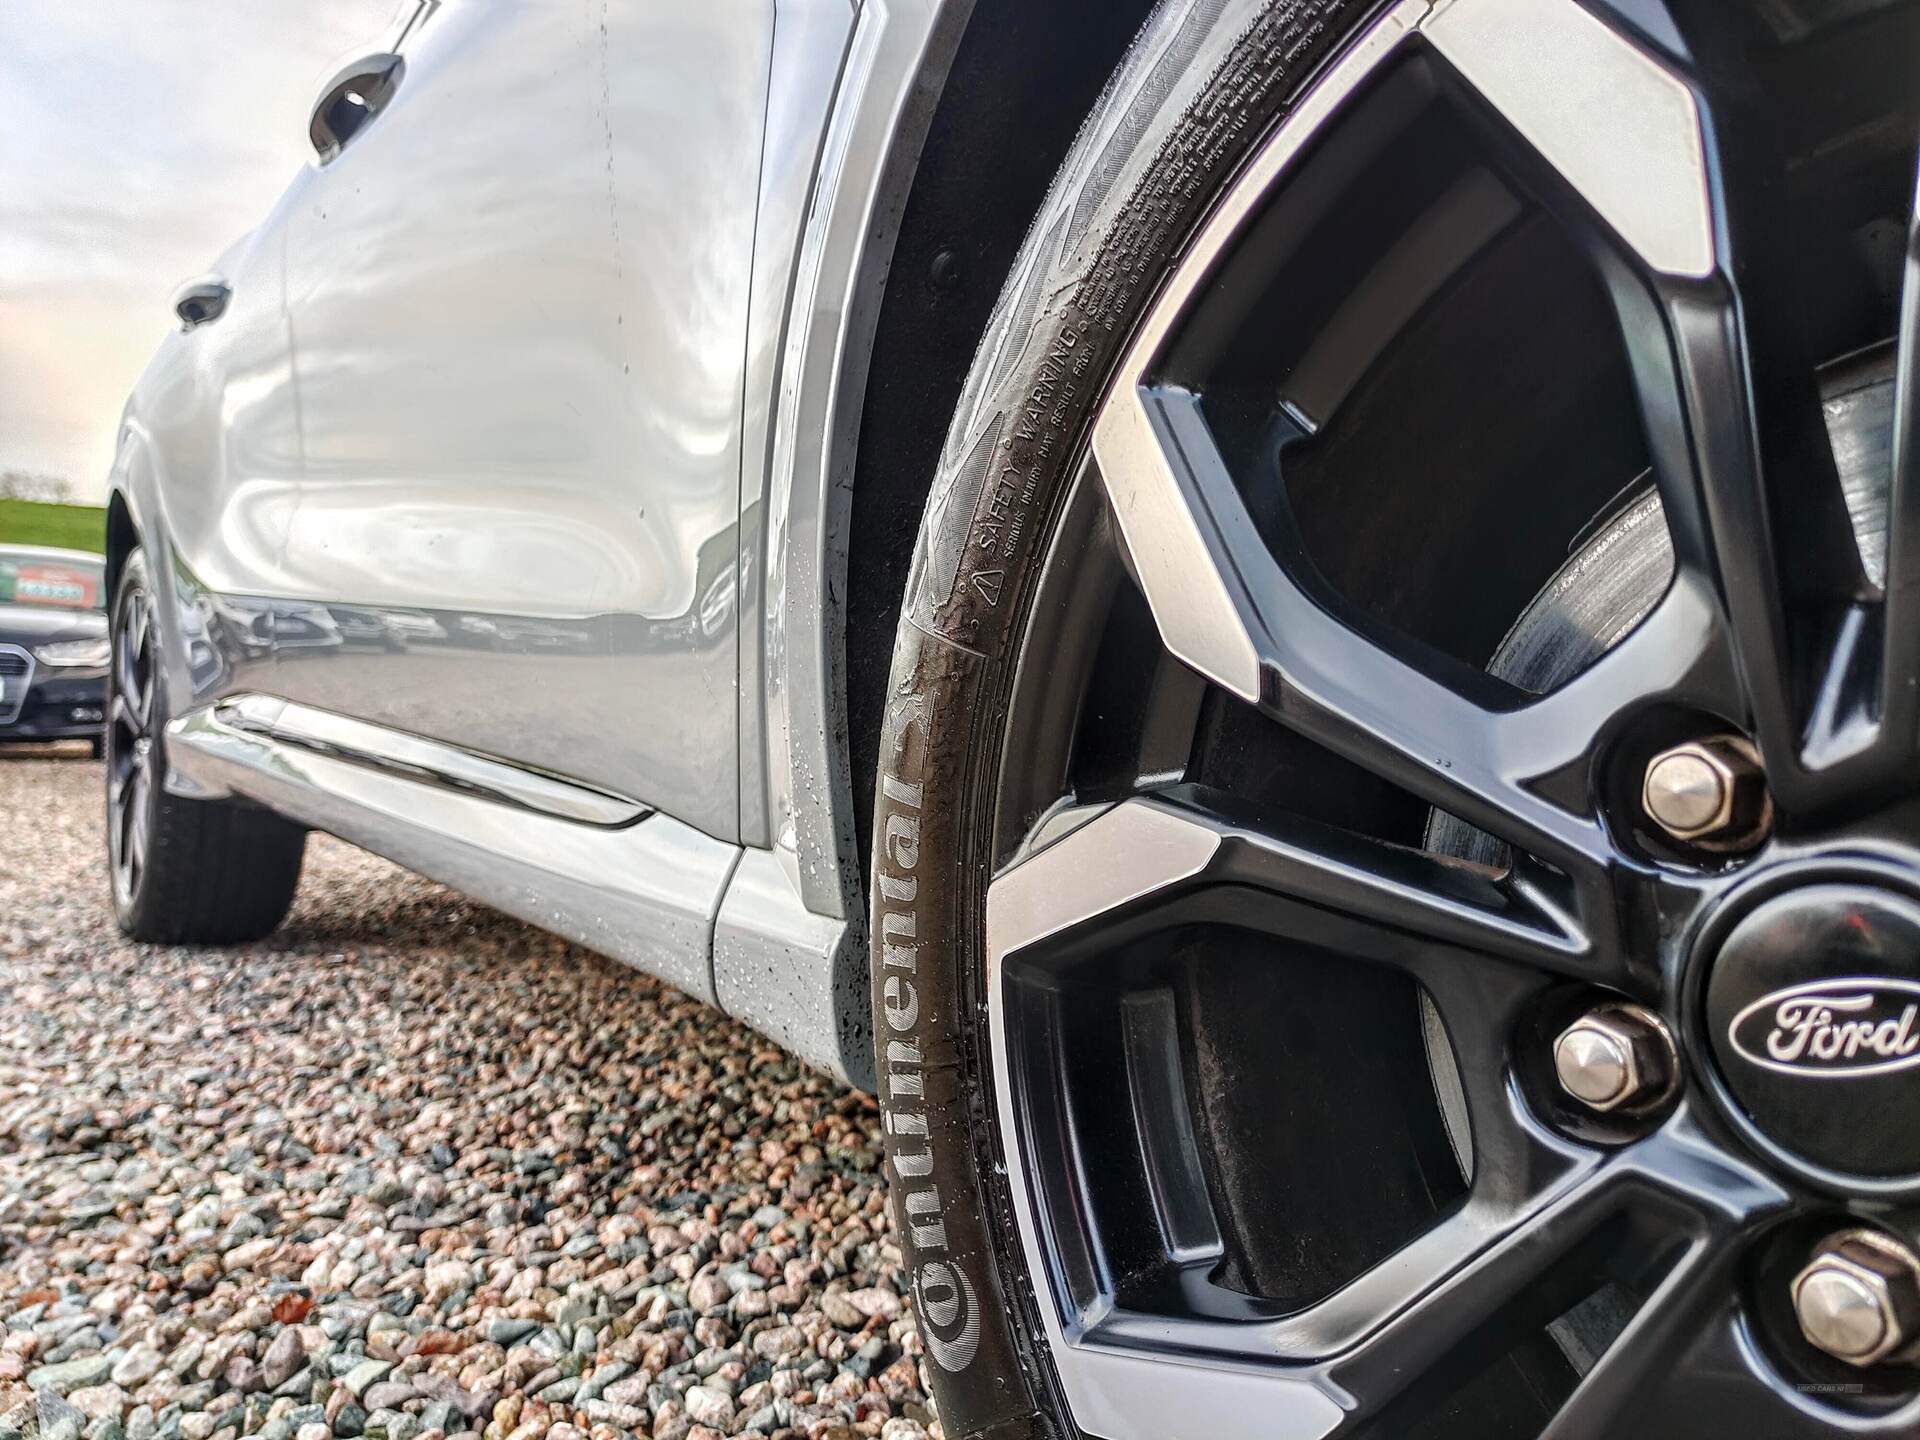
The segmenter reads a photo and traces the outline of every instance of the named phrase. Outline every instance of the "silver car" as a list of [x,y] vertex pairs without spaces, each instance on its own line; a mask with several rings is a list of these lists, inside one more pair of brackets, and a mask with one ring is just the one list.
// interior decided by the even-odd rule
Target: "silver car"
[[1920,254],[1913,241],[1920,7],[1895,0],[705,0],[421,0],[381,47],[328,84],[311,114],[312,157],[269,217],[178,294],[177,321],[124,412],[111,504],[110,861],[120,925],[142,941],[236,943],[285,915],[309,829],[331,832],[682,987],[878,1097],[925,1360],[949,1437],[1898,1436],[1920,1419]]

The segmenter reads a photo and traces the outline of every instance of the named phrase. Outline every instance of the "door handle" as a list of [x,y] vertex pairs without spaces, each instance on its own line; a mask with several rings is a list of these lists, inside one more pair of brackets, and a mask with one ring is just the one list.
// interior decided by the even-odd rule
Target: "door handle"
[[224,314],[231,298],[231,287],[225,279],[216,275],[206,275],[186,282],[174,295],[173,308],[184,332],[217,320]]
[[404,74],[404,60],[394,53],[380,53],[352,62],[330,81],[315,105],[310,122],[309,136],[321,164],[329,163],[390,102]]

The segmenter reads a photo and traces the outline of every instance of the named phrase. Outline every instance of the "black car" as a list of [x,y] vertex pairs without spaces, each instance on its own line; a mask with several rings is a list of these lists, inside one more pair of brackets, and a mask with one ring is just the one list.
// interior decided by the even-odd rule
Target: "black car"
[[104,563],[100,557],[81,552],[41,547],[0,545],[0,741],[89,739],[100,754],[105,721],[106,681],[110,652],[104,604]]

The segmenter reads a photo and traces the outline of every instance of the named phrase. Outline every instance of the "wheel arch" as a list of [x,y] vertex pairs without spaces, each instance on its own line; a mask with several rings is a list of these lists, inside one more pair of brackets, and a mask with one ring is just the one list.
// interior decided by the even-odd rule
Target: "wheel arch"
[[109,497],[106,515],[106,594],[113,594],[126,561],[140,543],[139,530],[124,492],[116,488]]
[[[914,89],[938,95],[906,184],[893,250],[865,363],[864,392],[853,457],[846,539],[847,564],[839,617],[843,640],[844,717],[857,865],[864,880],[874,802],[875,763],[894,638],[914,545],[948,426],[992,311],[1051,181],[1157,0],[1063,0],[1043,7],[1028,0],[975,0],[955,41],[930,43]],[[895,142],[903,148],[915,140],[904,132]]]

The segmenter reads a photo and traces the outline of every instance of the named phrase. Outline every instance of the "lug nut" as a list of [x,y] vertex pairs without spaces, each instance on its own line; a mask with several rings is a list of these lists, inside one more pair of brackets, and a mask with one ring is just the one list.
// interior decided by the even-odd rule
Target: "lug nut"
[[1557,1037],[1554,1048],[1555,1071],[1563,1090],[1588,1108],[1599,1112],[1643,1110],[1657,1104],[1671,1093],[1678,1075],[1675,1047],[1666,1026],[1653,1014],[1635,1005],[1602,1006],[1576,1021]]
[[1811,1263],[1792,1281],[1792,1296],[1797,1319],[1805,1338],[1817,1348],[1849,1364],[1863,1367],[1883,1362],[1912,1360],[1920,1346],[1920,1259],[1906,1245],[1878,1231],[1858,1229],[1835,1233],[1822,1242]]
[[1772,804],[1757,751],[1741,736],[1723,735],[1686,743],[1658,754],[1649,763],[1643,784],[1642,805],[1649,818],[1672,838],[1713,851],[1747,850],[1765,838],[1772,822]]

